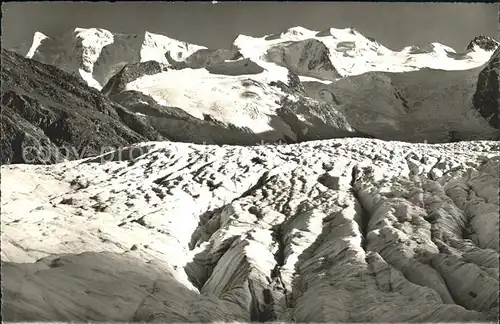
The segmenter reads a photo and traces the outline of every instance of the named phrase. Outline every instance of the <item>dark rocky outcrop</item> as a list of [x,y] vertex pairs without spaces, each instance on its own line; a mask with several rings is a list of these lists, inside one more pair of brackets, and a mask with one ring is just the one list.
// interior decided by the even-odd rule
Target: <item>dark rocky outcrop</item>
[[471,59],[471,57],[465,53],[457,53],[446,51],[446,54],[447,56],[456,60],[464,60]]
[[229,62],[222,62],[210,65],[205,68],[212,74],[227,75],[229,76],[244,75],[258,74],[264,71],[264,69],[256,63],[247,58],[248,59],[243,59],[235,61]]
[[[1,97],[2,111],[2,136],[0,145],[3,149],[0,155],[2,163],[51,163],[60,161],[64,157],[70,159],[81,158],[100,154],[104,148],[130,145],[137,142],[160,139],[157,132],[142,119],[105,97],[96,90],[86,85],[84,81],[55,67],[24,58],[16,53],[2,49]],[[40,156],[27,160],[22,157],[28,145],[33,152],[33,148],[53,151],[47,156]]]
[[153,75],[167,70],[167,67],[160,63],[156,61],[146,61],[148,62],[143,62],[128,64],[124,66],[121,70],[108,81],[101,91],[105,95],[109,96],[118,93],[124,89],[127,84],[145,75]]
[[141,61],[141,49],[146,39],[146,33],[136,34],[138,35],[118,34],[113,34],[113,42],[106,45],[102,48],[97,59],[93,65],[92,74],[94,78],[101,86],[105,86],[113,76],[119,72],[127,64],[137,63]]
[[281,35],[280,33],[275,33],[268,35],[263,38],[267,41],[273,40],[280,39]]
[[8,107],[1,105],[0,121],[2,129],[2,138],[0,142],[0,164],[7,164],[26,163],[43,164],[60,162],[63,160],[63,156],[59,154],[55,146],[41,129],[28,122],[14,111]]
[[496,129],[500,129],[500,121],[499,117],[500,103],[500,46],[494,53],[486,65],[479,74],[477,86],[473,99],[473,103],[474,107],[484,118],[488,120],[489,124]]

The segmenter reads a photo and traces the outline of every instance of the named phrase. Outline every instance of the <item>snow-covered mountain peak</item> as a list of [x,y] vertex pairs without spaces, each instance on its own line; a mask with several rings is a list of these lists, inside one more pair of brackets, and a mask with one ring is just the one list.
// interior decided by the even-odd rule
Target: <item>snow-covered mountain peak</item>
[[482,35],[478,36],[477,36],[472,39],[467,47],[467,50],[474,51],[482,50],[485,51],[491,52],[495,50],[500,44],[499,42],[491,37]]
[[45,39],[49,38],[49,37],[42,33],[38,31],[34,33],[32,44],[29,49],[25,56],[28,58],[32,58],[36,50]]
[[77,27],[73,29],[73,34],[75,38],[81,39],[87,42],[95,41],[99,41],[103,39],[112,39],[114,34],[107,30],[100,28],[85,28]]
[[40,33],[35,33],[31,47],[24,55],[44,63],[54,65],[69,73],[79,75],[90,85],[100,90],[112,76],[127,64],[153,60],[161,63],[168,64],[165,54],[170,51],[172,57],[182,60],[197,51],[206,47],[191,44],[162,35],[153,33],[147,31],[139,34],[128,34],[116,33],[100,28],[83,28],[77,27],[57,36],[50,38]]

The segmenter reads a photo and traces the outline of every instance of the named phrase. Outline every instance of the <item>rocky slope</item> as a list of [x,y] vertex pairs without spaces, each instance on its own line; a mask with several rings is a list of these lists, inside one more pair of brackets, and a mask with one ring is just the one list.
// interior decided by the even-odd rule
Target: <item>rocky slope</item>
[[13,52],[2,50],[1,93],[2,112],[1,117],[2,135],[1,144],[1,163],[50,163],[60,161],[65,158],[73,159],[102,154],[104,149],[124,146],[139,142],[161,138],[155,129],[138,116],[112,101],[94,89],[89,87],[80,79],[70,75],[54,67],[24,58]]
[[[329,103],[306,97],[298,76],[291,71],[285,71],[284,82],[265,71],[255,63],[245,60],[210,64],[203,68],[194,69],[188,65],[185,70],[177,67],[172,70],[160,67],[160,63],[150,61],[126,66],[109,81],[102,91],[113,100],[138,113],[142,114],[166,137],[178,141],[200,143],[233,144],[257,144],[262,141],[272,141],[295,142],[307,140],[364,135],[351,126],[346,118]],[[257,73],[249,73],[252,68]]]
[[147,142],[100,157],[48,166],[11,165],[1,167],[3,319],[7,321],[125,321],[170,322],[237,321],[334,322],[472,322],[493,321],[498,317],[498,189],[500,165],[499,143],[480,141],[432,145],[350,138],[288,145],[244,146],[219,146],[166,142]]

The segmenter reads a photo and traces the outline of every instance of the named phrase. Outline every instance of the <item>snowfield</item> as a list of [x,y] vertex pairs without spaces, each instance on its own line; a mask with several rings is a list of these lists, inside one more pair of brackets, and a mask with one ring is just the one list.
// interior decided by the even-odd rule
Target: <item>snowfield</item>
[[[450,57],[447,53],[456,54],[455,50],[445,45],[436,42],[429,44],[427,49],[417,52],[408,47],[399,52],[390,50],[376,41],[365,37],[353,28],[346,28],[342,29],[332,28],[325,31],[312,31],[302,27],[293,27],[280,34],[270,35],[259,38],[241,35],[233,42],[244,56],[254,59],[260,59],[264,53],[294,44],[298,47],[310,45],[310,40],[317,40],[314,45],[323,46],[327,57],[341,76],[356,75],[371,71],[404,72],[418,70],[424,68],[432,68],[446,70],[459,70],[475,68],[485,63],[493,53],[476,47],[460,60]],[[312,52],[310,48],[306,51],[294,50],[294,54],[302,53],[306,56]],[[289,62],[303,60],[304,57],[289,58]]]
[[9,165],[1,167],[3,292],[3,320],[200,322],[207,321],[385,322],[494,321],[498,310],[498,192],[500,155],[498,142],[480,141],[433,145],[350,138],[289,145],[272,145],[248,147],[159,142],[141,143],[129,149],[99,157],[48,166]]

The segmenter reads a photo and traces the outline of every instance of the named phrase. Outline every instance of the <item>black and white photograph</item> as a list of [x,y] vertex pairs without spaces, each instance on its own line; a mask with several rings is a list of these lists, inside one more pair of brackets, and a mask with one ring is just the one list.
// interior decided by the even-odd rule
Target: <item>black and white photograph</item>
[[0,115],[2,320],[8,323],[32,322],[197,323],[445,323],[496,323],[499,316],[500,44],[500,4],[493,2],[356,2],[262,1],[134,2],[22,1],[2,3]]

